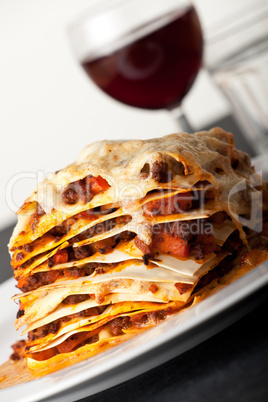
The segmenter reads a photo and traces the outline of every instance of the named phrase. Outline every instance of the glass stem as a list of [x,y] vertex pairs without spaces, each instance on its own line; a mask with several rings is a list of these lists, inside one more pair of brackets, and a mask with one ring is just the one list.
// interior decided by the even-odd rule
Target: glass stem
[[178,126],[178,129],[183,132],[190,133],[194,133],[195,131],[185,115],[181,106],[177,106],[177,107],[167,109],[170,111],[176,121]]

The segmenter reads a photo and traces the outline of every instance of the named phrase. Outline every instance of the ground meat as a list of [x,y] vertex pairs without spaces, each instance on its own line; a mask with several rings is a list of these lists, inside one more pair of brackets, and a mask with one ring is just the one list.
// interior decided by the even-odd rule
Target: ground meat
[[90,298],[90,295],[82,294],[77,294],[75,295],[71,295],[66,298],[61,302],[64,304],[71,305],[79,303],[84,301]]
[[38,202],[37,209],[37,210],[35,214],[37,215],[35,216],[41,216],[45,215],[45,212],[39,203]]
[[133,316],[131,316],[129,321],[128,326],[133,326],[137,328],[139,328],[150,325],[148,326],[156,325],[166,318],[169,315],[175,312],[175,310],[170,307],[164,310],[153,311],[145,313],[140,313]]
[[98,247],[98,252],[101,254],[106,254],[112,251],[113,249],[113,247],[109,246],[104,246],[99,248]]
[[56,270],[52,271],[36,273],[24,279],[24,278],[18,281],[18,287],[21,291],[26,292],[37,289],[38,287],[42,286],[47,285],[54,282],[56,280],[61,276],[61,272]]
[[23,246],[23,250],[27,253],[31,253],[33,250],[33,246],[31,244],[27,244]]
[[41,331],[41,337],[44,337],[48,335],[49,333],[49,328],[43,328]]
[[94,235],[93,228],[90,228],[81,233],[68,240],[69,244],[71,244],[71,245],[90,238]]
[[16,315],[16,319],[18,319],[24,315],[25,311],[23,309],[19,309]]
[[198,243],[191,247],[191,253],[193,257],[197,260],[199,260],[204,259],[205,255],[204,247],[203,244],[199,243]]
[[168,165],[166,162],[162,161],[155,161],[152,165],[151,170],[152,178],[158,182],[161,183],[168,182],[172,180],[172,175],[171,171],[168,170]]
[[10,359],[14,361],[22,360],[24,358],[25,354],[25,349],[26,341],[24,340],[19,340],[21,341],[17,341],[14,345],[13,343],[12,348],[14,352],[11,354]]
[[16,256],[16,261],[20,261],[23,260],[24,256],[25,255],[21,252],[19,252]]
[[81,273],[80,276],[88,276],[92,274],[97,267],[101,265],[102,267],[102,264],[94,263],[88,263],[90,264],[85,264],[83,267],[82,275]]
[[86,246],[83,246],[76,248],[73,249],[74,253],[74,255],[75,259],[79,260],[84,259],[92,255],[92,253],[89,246],[85,245]]
[[72,205],[77,203],[80,199],[81,200],[85,203],[89,202],[93,197],[93,193],[91,191],[90,178],[93,176],[89,175],[88,176],[82,179],[69,184],[65,190],[62,194],[62,199],[64,204]]
[[29,331],[28,336],[29,343],[30,342],[42,338],[46,336],[50,333],[55,334],[60,330],[62,323],[66,323],[72,319],[80,317],[89,317],[98,315],[102,314],[105,310],[107,306],[100,306],[98,307],[94,307],[86,309],[77,313],[72,314],[61,318],[31,331]]
[[36,211],[31,218],[30,225],[33,231],[35,230],[35,228],[39,221],[39,217],[44,215],[45,213],[45,212],[39,203],[37,205],[37,209]]
[[[77,267],[62,269],[64,270],[53,270],[42,272],[36,273],[26,278],[23,278],[18,281],[18,287],[22,292],[26,292],[34,290],[41,286],[44,286],[53,283],[57,280],[63,278],[76,278],[91,275],[95,270],[95,269],[99,270],[103,270],[104,267],[106,267],[106,264],[98,263],[89,263],[77,268]],[[109,264],[109,268],[114,265]]]
[[129,323],[129,317],[120,317],[113,319],[110,323],[110,327],[113,334],[113,335],[117,336],[123,334],[122,329],[126,329],[130,326]]
[[23,355],[22,357],[19,353],[15,352],[10,355],[10,359],[14,361],[18,361],[23,359]]
[[135,233],[129,231],[126,231],[122,232],[116,235],[115,235],[114,239],[115,238],[116,243],[119,243],[121,241],[129,241],[133,239],[136,235]]
[[66,225],[64,221],[63,223],[57,226],[56,226],[49,231],[49,235],[50,234],[55,237],[60,238],[67,234],[69,232],[70,228],[70,226]]
[[135,315],[130,318],[130,322],[131,320],[132,324],[134,324],[136,328],[139,328],[147,324],[149,320],[148,316],[149,315],[145,313],[141,313],[136,315]]
[[[35,260],[44,255],[44,253],[40,253],[42,254],[39,254],[31,258],[22,264],[20,266],[21,269],[25,269],[29,267]],[[17,279],[16,276],[16,270],[14,274],[15,275],[15,279]],[[13,268],[14,270],[14,267]]]
[[68,317],[74,318],[79,317],[88,317],[98,315],[103,313],[107,307],[108,306],[96,306],[98,307],[93,307],[82,311],[74,314]]
[[215,252],[218,252],[222,249],[216,243],[214,235],[204,234],[200,234],[195,237],[195,242],[193,246],[190,248],[192,249],[192,253],[194,253],[194,248],[198,246],[196,245],[200,245],[201,246],[198,251],[198,255],[200,252],[200,250],[203,251],[204,258],[205,256]]
[[50,257],[47,262],[49,268],[52,268],[55,264],[53,260],[53,257]]
[[57,321],[50,323],[49,326],[49,332],[53,334],[56,334],[58,331],[60,327],[60,323]]
[[94,212],[91,211],[93,210],[87,210],[80,213],[79,213],[72,217],[65,220],[65,221],[58,225],[52,228],[48,233],[55,237],[58,241],[59,239],[67,234],[78,219],[82,218],[83,219],[87,219],[94,220]]
[[[32,342],[41,337],[46,336],[49,332],[49,325],[51,324],[47,324],[41,327],[28,332],[28,341],[31,342]],[[30,347],[26,347],[26,350],[30,349],[28,348]],[[40,336],[41,334],[43,335],[41,336]],[[44,336],[43,334],[44,333]]]
[[63,275],[66,277],[73,277],[77,278],[78,277],[87,276],[91,275],[94,271],[95,270],[95,266],[93,262],[93,264],[88,263],[90,264],[86,264],[82,267],[77,268],[75,267],[63,270]]
[[74,188],[69,188],[69,187],[63,192],[62,197],[64,205],[65,204],[76,204],[78,202],[79,198],[79,196]]
[[96,270],[96,274],[104,274],[105,273],[105,269],[103,268],[97,268]]

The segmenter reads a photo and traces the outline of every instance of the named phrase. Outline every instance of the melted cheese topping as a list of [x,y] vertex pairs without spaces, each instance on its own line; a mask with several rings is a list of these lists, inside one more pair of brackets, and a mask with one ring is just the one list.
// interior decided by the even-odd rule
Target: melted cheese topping
[[[151,168],[156,161],[166,161],[173,175],[172,183],[168,183],[168,188],[192,188],[197,181],[209,181],[219,192],[219,200],[226,198],[226,193],[244,178],[251,188],[250,177],[254,172],[250,165],[250,158],[244,153],[235,149],[232,135],[217,128],[206,132],[200,132],[193,135],[184,133],[170,135],[165,137],[148,140],[118,141],[103,141],[95,143],[85,148],[81,153],[76,162],[49,177],[38,186],[19,211],[19,222],[10,241],[10,248],[29,242],[42,235],[52,227],[62,222],[67,217],[86,209],[106,204],[120,202],[128,209],[130,203],[132,207],[135,200],[143,198],[149,191],[161,187],[154,179],[151,173],[143,180],[141,173],[146,164]],[[85,207],[79,203],[74,206],[65,206],[62,201],[62,194],[64,190],[70,183],[83,178],[90,174],[94,176],[99,175],[108,181],[110,188],[103,193],[97,195]],[[29,216],[29,209],[37,210],[37,201],[46,213],[35,228],[35,233],[29,228],[27,219],[25,215]],[[238,214],[240,198],[237,193],[232,199],[234,206],[233,215]],[[232,168],[231,163],[232,159],[237,159],[239,163],[236,171]],[[228,205],[223,205],[224,210],[228,210]]]

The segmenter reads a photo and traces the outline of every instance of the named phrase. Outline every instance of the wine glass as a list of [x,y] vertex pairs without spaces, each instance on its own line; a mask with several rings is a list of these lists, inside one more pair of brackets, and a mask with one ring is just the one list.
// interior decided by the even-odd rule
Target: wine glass
[[107,0],[98,2],[87,13],[69,26],[68,30],[72,46],[78,60],[90,79],[103,91],[113,98],[127,105],[145,109],[166,109],[173,112],[182,130],[188,132],[192,131],[190,126],[181,108],[181,102],[191,87],[197,75],[202,63],[203,43],[201,26],[195,9],[189,0]]

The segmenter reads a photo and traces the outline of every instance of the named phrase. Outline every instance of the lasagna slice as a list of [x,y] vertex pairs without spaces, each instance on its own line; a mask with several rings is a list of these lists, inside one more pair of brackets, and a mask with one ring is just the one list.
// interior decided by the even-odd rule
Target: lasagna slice
[[12,298],[20,302],[15,325],[27,337],[13,346],[12,360],[26,359],[28,367],[37,375],[49,373],[92,356],[153,326],[194,303],[211,290],[231,281],[267,257],[265,237],[263,233],[262,183],[251,165],[249,156],[235,148],[232,135],[216,127],[208,132],[175,134],[151,140],[97,142],[85,148],[76,162],[48,177],[25,202],[18,212],[18,221],[9,244],[15,278],[20,292]]

